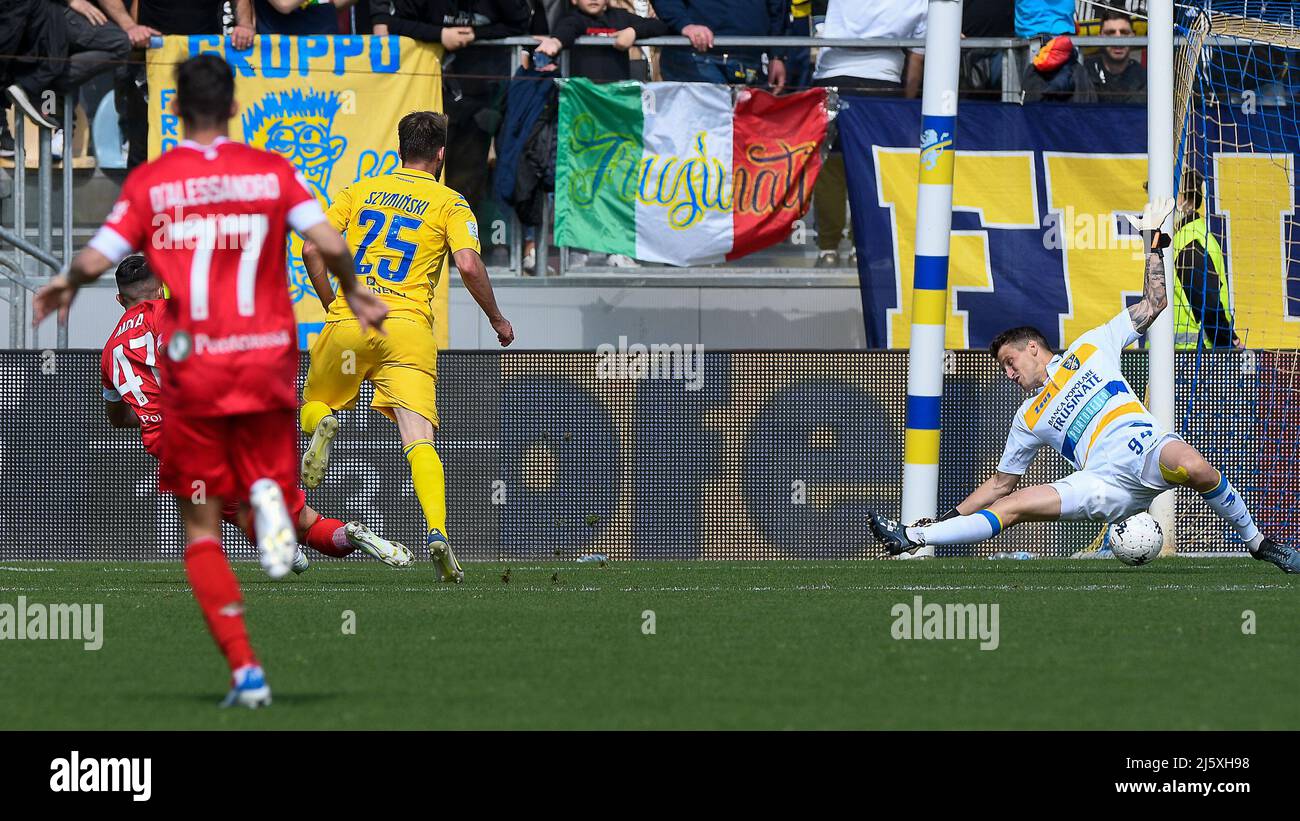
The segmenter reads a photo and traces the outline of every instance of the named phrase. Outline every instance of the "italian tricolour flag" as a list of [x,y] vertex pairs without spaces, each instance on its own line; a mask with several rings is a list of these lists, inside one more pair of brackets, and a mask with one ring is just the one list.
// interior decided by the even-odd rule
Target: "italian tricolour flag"
[[556,242],[560,245],[682,266],[713,263],[738,258],[787,238],[794,222],[806,212],[818,172],[828,120],[825,92],[819,89],[778,97],[763,91],[697,83],[617,83],[600,85],[581,78],[563,82],[559,115],[556,184]]

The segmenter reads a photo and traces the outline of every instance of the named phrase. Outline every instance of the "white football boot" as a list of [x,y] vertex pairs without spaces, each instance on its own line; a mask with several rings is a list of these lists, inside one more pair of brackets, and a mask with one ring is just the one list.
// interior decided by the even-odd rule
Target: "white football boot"
[[349,544],[376,559],[392,567],[400,568],[409,566],[412,560],[412,554],[403,544],[382,538],[359,521],[353,521],[346,524],[344,531]]
[[250,489],[250,503],[254,517],[254,528],[260,555],[261,566],[272,579],[281,579],[290,573],[298,550],[297,536],[280,487],[277,483],[268,478],[262,478],[253,483]]

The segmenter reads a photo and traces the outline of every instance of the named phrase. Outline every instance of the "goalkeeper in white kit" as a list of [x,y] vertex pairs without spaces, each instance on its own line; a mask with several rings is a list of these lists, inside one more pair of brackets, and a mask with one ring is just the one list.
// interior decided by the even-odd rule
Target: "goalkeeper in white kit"
[[[1235,529],[1255,559],[1268,561],[1288,573],[1300,573],[1300,552],[1263,536],[1241,496],[1224,475],[1178,435],[1162,429],[1132,390],[1120,371],[1120,351],[1144,334],[1167,304],[1165,269],[1160,251],[1171,239],[1158,230],[1150,235],[1143,298],[1103,325],[1086,332],[1062,354],[1053,354],[1044,335],[1028,325],[1007,330],[993,339],[989,350],[1008,376],[1029,394],[1017,411],[996,473],[938,521],[905,525],[870,511],[871,530],[893,556],[923,547],[981,542],[1020,522],[1066,519],[1117,522],[1147,509],[1158,494],[1181,485],[1192,488]],[[1014,490],[1039,449],[1052,447],[1073,465],[1077,471],[1057,482]],[[1173,201],[1150,205],[1140,227],[1158,228]]]

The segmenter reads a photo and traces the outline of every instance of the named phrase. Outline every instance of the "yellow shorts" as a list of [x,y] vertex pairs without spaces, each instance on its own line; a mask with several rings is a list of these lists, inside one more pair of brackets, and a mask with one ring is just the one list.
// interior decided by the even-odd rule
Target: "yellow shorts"
[[363,332],[355,319],[327,322],[311,349],[311,360],[303,395],[305,402],[320,401],[335,410],[354,407],[363,379],[370,381],[375,389],[371,406],[395,421],[392,408],[401,407],[421,415],[438,428],[439,422],[436,400],[437,348],[432,329],[426,323],[400,318],[388,318],[383,326],[387,336]]

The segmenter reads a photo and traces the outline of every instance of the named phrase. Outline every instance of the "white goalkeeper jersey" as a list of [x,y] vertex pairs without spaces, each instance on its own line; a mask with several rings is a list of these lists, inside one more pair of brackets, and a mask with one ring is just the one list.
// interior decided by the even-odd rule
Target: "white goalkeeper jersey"
[[1158,424],[1124,378],[1120,366],[1120,351],[1140,337],[1126,308],[1107,323],[1083,334],[1062,354],[1055,356],[1047,366],[1047,383],[1027,398],[1016,414],[997,470],[1022,476],[1041,447],[1051,446],[1078,469],[1085,469],[1091,453],[1104,453],[1107,442],[1133,436],[1127,429],[1135,423],[1153,428],[1155,433],[1161,432]]

